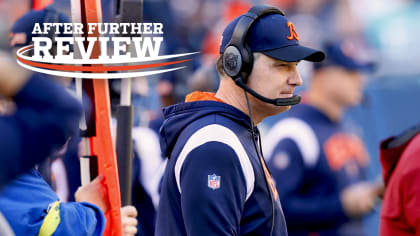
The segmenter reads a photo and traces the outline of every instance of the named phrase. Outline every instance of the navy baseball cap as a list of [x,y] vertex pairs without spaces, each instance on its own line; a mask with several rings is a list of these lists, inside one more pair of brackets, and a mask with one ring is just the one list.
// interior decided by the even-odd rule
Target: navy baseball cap
[[[320,62],[325,58],[325,54],[321,51],[302,46],[299,43],[299,36],[294,26],[286,17],[279,14],[269,14],[263,16],[253,23],[247,33],[245,41],[250,48],[252,52],[259,52],[276,59],[289,62],[304,60],[315,62]],[[225,28],[220,48],[220,53],[222,54],[225,48],[230,41],[235,27],[241,16],[234,20]]]
[[361,48],[357,47],[349,41],[337,41],[333,42],[328,42],[324,44],[324,50],[326,54],[326,59],[322,62],[314,64],[314,69],[318,70],[324,67],[335,66],[341,67],[346,69],[350,71],[354,71],[373,72],[374,68],[375,68],[375,64],[372,60],[364,59],[357,57],[360,53],[356,50]]

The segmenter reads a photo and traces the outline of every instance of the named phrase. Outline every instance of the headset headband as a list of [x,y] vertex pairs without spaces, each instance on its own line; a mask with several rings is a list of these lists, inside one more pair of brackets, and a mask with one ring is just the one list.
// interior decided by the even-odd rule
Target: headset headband
[[227,45],[226,48],[232,45],[242,49],[245,45],[245,40],[248,32],[253,23],[257,21],[257,19],[265,15],[272,14],[279,14],[283,16],[285,16],[285,15],[282,11],[277,8],[265,5],[259,5],[251,8],[246,14],[242,15],[235,27],[230,41]]

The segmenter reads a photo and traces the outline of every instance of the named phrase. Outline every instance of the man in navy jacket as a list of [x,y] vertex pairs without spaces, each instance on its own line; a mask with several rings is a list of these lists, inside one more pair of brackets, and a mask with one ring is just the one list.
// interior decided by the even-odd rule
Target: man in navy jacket
[[[275,106],[270,99],[281,98],[275,101],[289,101],[296,86],[301,85],[302,81],[296,67],[299,60],[321,61],[324,53],[298,45],[298,36],[292,24],[276,9],[258,6],[251,9],[248,13],[237,18],[227,26],[223,35],[217,67],[220,78],[220,85],[216,94],[197,92],[188,95],[185,102],[164,109],[165,120],[160,131],[163,154],[169,158],[163,179],[155,235],[287,235],[286,227],[278,196],[269,172],[258,149],[259,134],[254,125],[260,122],[266,117],[288,110],[292,103]],[[227,71],[241,64],[240,55],[231,52],[232,38],[239,38],[245,39],[255,62],[237,71],[252,70],[249,76],[229,75]],[[269,103],[261,100],[261,95],[268,99]],[[244,45],[235,45],[237,49],[242,50]],[[249,96],[243,89],[248,89],[253,96]]]
[[363,230],[360,218],[370,212],[374,206],[380,188],[374,184],[368,183],[365,178],[365,169],[369,162],[368,154],[360,138],[344,127],[342,119],[346,108],[356,105],[361,101],[363,85],[361,71],[368,70],[372,67],[371,63],[361,61],[352,56],[351,42],[328,42],[325,47],[326,60],[321,63],[315,65],[315,70],[309,90],[302,104],[291,109],[286,118],[276,123],[265,138],[265,154],[277,186],[290,235],[363,235]]

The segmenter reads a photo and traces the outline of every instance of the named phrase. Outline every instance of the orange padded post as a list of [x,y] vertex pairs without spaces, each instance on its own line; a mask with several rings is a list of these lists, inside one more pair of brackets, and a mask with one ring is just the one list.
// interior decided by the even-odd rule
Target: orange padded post
[[[120,214],[121,202],[119,181],[116,154],[113,141],[111,135],[110,103],[108,87],[108,80],[104,79],[93,79],[93,89],[94,97],[93,101],[95,110],[96,136],[91,139],[92,155],[98,156],[98,172],[106,177],[106,182],[108,189],[109,196],[110,210],[106,216],[107,220],[104,236],[122,236],[121,213]],[[101,0],[80,0],[81,12],[81,19],[84,26],[85,36],[96,37],[100,36],[97,30],[91,35],[87,35],[87,23],[102,23]],[[98,41],[94,46],[91,58],[98,58],[100,54],[100,47]],[[90,65],[93,66],[103,66],[101,65]]]

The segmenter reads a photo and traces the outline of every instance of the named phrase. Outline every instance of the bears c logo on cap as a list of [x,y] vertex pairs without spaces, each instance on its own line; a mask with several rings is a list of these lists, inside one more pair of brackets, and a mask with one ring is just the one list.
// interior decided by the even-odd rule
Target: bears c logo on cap
[[292,40],[294,37],[297,40],[299,40],[299,36],[295,28],[295,27],[292,22],[287,22],[287,25],[290,31],[290,36],[287,37],[287,39]]

